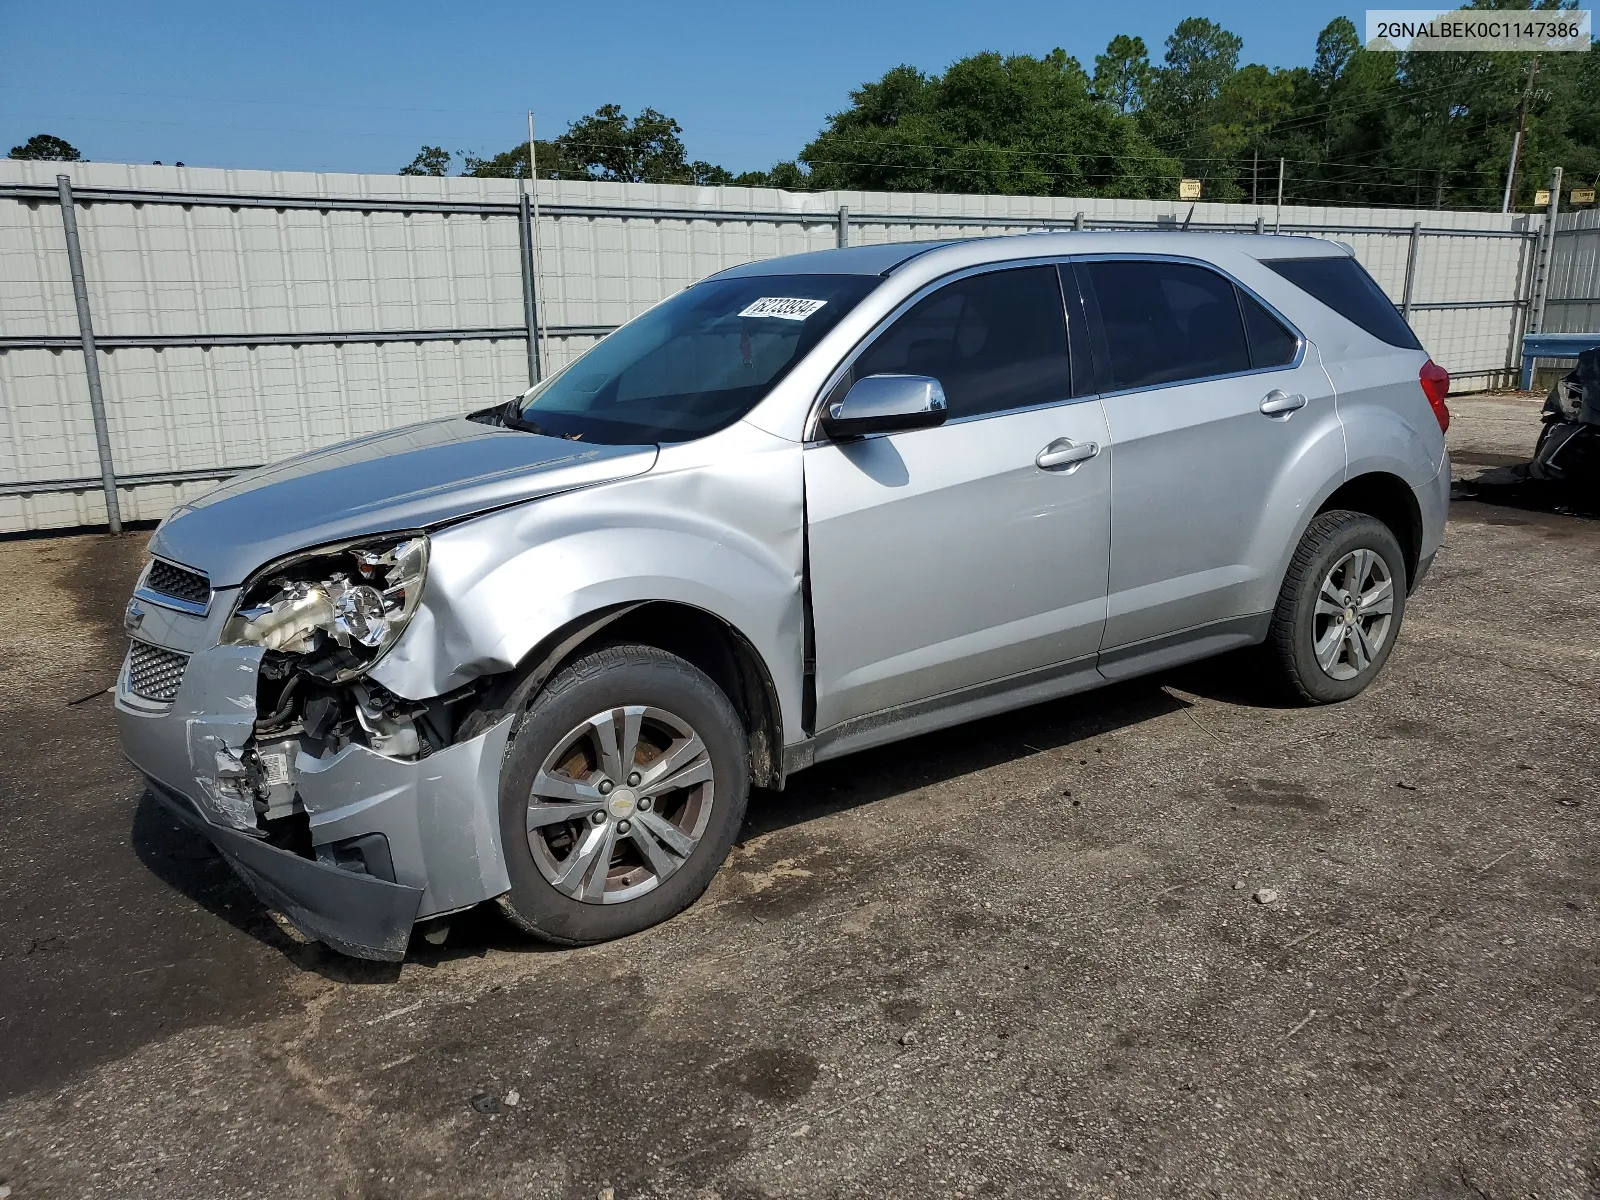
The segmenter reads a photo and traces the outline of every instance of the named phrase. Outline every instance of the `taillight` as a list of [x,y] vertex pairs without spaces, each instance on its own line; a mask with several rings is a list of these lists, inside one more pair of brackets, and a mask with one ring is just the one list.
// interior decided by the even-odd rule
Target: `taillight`
[[1450,422],[1450,413],[1446,403],[1450,381],[1449,373],[1430,359],[1424,363],[1419,372],[1419,381],[1442,432],[1447,432]]

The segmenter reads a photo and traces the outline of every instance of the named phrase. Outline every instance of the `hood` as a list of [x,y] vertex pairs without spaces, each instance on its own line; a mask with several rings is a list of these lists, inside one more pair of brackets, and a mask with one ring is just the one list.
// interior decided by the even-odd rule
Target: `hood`
[[301,549],[358,536],[426,527],[561,491],[644,473],[652,467],[658,454],[655,446],[586,445],[452,416],[353,440],[238,476],[174,510],[156,532],[150,547],[154,554],[208,573],[214,588],[238,585],[263,564]]

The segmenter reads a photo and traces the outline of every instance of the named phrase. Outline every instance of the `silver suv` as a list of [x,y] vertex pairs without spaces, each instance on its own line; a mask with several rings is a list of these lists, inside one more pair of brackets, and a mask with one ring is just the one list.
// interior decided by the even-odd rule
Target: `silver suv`
[[1322,240],[1237,235],[1073,233],[853,248],[745,264],[669,297],[507,405],[356,440],[236,478],[175,512],[160,526],[125,619],[132,641],[116,693],[123,745],[159,800],[215,843],[266,904],[333,948],[369,958],[401,958],[414,927],[491,899],[523,930],[556,943],[582,944],[639,931],[687,907],[705,888],[739,833],[748,793],[825,759],[1253,644],[1304,702],[1343,701],[1370,684],[1394,648],[1409,593],[1439,548],[1448,502],[1446,376],[1348,251]]

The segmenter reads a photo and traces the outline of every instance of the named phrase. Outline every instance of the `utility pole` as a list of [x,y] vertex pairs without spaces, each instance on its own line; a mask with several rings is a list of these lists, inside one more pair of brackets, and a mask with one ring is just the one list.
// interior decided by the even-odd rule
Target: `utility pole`
[[1528,81],[1519,110],[1519,123],[1514,138],[1502,204],[1502,213],[1509,213],[1515,193],[1515,180],[1521,147],[1525,137],[1527,114],[1533,88],[1537,75],[1539,60],[1535,56],[1530,65]]
[[1538,253],[1534,291],[1531,301],[1527,328],[1531,332],[1542,332],[1549,282],[1549,277],[1553,252],[1553,244],[1560,207],[1561,184],[1564,170],[1558,166],[1553,169],[1549,192],[1549,199]]
[[1254,207],[1258,202],[1259,151],[1258,147],[1253,153],[1252,180],[1252,197],[1251,202]]
[[1284,185],[1285,165],[1285,159],[1280,157],[1279,164],[1276,217],[1274,233],[1281,233],[1281,225]]

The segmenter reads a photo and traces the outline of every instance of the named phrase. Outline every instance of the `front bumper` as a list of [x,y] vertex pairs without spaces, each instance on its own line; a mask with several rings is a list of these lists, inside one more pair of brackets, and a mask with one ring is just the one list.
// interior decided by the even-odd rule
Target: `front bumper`
[[213,824],[203,816],[190,799],[151,778],[149,792],[175,818],[211,842],[265,906],[283,914],[299,931],[345,954],[364,959],[398,961],[404,957],[424,891],[304,858],[238,831]]
[[[117,683],[116,707],[123,749],[166,809],[212,842],[265,904],[280,912],[305,934],[357,958],[402,959],[414,921],[472,906],[509,890],[499,832],[499,769],[512,724],[508,716],[478,736],[415,761],[390,758],[354,743],[321,759],[300,751],[293,764],[297,794],[308,818],[315,860],[269,844],[257,826],[252,799],[239,782],[241,759],[252,738],[259,650],[213,644],[205,619],[151,612],[136,637],[190,655],[172,702],[155,704],[131,693],[126,663]],[[350,846],[378,844],[382,851],[371,855],[346,852]]]

